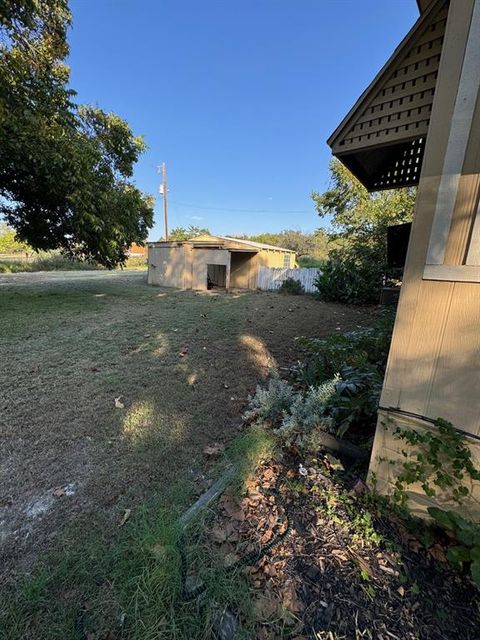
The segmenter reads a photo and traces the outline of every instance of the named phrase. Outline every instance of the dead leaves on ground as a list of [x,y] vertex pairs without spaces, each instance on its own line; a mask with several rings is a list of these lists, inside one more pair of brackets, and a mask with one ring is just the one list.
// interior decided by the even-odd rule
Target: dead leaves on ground
[[203,453],[209,457],[215,458],[218,457],[225,447],[223,444],[216,442],[203,448]]

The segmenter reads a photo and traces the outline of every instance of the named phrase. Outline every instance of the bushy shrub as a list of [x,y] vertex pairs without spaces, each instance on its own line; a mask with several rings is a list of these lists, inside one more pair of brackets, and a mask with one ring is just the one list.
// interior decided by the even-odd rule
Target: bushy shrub
[[343,437],[348,430],[354,427],[362,433],[370,433],[368,427],[374,426],[390,342],[394,316],[390,309],[385,309],[373,326],[369,328],[321,339],[305,339],[301,341],[307,352],[306,361],[298,365],[293,375],[294,387],[286,381],[273,377],[266,389],[259,386],[250,401],[249,408],[243,418],[247,420],[269,425],[284,444],[311,447],[320,431],[327,432]]
[[267,389],[258,385],[254,396],[249,398],[249,409],[243,414],[243,419],[247,421],[268,422],[274,425],[283,418],[284,412],[288,410],[293,402],[296,396],[294,389],[284,380],[274,376],[269,382]]
[[327,302],[340,302],[357,305],[368,304],[378,304],[382,287],[385,268],[384,261],[380,260],[375,249],[364,248],[361,253],[352,253],[347,250],[333,250],[314,281],[320,299]]
[[282,294],[299,295],[304,294],[305,290],[303,284],[299,281],[293,278],[289,277],[284,280],[278,290],[278,292]]
[[275,432],[288,445],[295,443],[300,444],[310,437],[315,431],[332,431],[334,426],[330,413],[330,402],[336,394],[337,377],[332,380],[324,383],[318,387],[310,387],[305,394],[297,393],[295,398],[288,410],[284,414],[281,424]]
[[379,370],[382,376],[386,366],[395,316],[395,312],[390,308],[384,308],[379,313],[374,323],[371,327],[359,329],[342,334],[337,334],[324,338],[301,338],[298,343],[304,348],[306,353],[303,361],[295,368],[294,375],[297,383],[306,388],[323,382],[330,379],[336,374],[348,367],[363,369],[371,365]]
[[75,270],[94,270],[105,268],[93,262],[82,261],[57,253],[51,253],[49,254],[40,254],[27,260],[16,259],[12,260],[4,260],[0,261],[0,273],[11,273],[66,270],[70,271]]

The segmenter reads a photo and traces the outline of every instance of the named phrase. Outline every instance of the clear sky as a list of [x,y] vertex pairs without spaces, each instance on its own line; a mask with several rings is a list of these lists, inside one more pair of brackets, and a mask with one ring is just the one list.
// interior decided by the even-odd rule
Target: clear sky
[[205,225],[215,234],[257,233],[292,228],[310,231],[323,224],[315,213],[309,193],[327,188],[330,152],[325,141],[418,17],[416,0],[71,0],[73,27],[70,33],[71,82],[80,102],[96,104],[127,119],[136,134],[143,134],[149,148],[136,167],[134,178],[141,190],[157,195],[155,223],[149,238],[155,240],[163,233],[162,204],[158,192],[157,165],[166,160],[168,173],[170,226]]

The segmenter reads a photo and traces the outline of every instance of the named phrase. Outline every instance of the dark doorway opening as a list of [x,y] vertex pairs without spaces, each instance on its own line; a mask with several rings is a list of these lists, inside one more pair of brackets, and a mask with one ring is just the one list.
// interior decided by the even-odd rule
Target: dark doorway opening
[[207,289],[222,288],[226,288],[226,265],[207,264]]

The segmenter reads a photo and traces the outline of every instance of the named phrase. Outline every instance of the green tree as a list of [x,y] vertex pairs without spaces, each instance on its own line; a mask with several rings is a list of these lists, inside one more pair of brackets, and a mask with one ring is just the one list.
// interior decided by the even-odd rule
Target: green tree
[[69,69],[65,62],[68,52],[66,33],[71,21],[67,0],[0,0],[0,214],[15,231],[19,240],[27,243],[36,250],[59,249],[70,256],[95,261],[110,268],[126,261],[128,248],[132,242],[143,243],[153,222],[153,199],[140,192],[131,182],[134,164],[146,147],[142,139],[133,135],[127,123],[115,114],[108,114],[98,108],[78,106],[74,101],[75,92],[69,88]]
[[386,273],[386,237],[388,225],[411,221],[413,214],[416,190],[412,188],[369,193],[341,162],[335,159],[330,163],[331,181],[330,189],[321,194],[314,192],[312,196],[320,218],[329,217],[332,228],[330,236],[336,247],[329,252],[329,260],[318,280],[319,290],[324,299],[358,303],[369,303],[378,302],[383,277]]
[[18,241],[14,230],[10,229],[6,224],[0,222],[0,254],[12,254],[25,253],[31,251],[31,247],[26,243]]
[[202,228],[192,225],[187,226],[189,227],[181,227],[181,226],[173,228],[169,233],[169,240],[180,241],[185,241],[200,235],[209,235],[210,231],[206,228]]
[[328,254],[328,246],[329,240],[327,234],[323,229],[319,229],[312,233],[305,233],[299,230],[288,229],[276,233],[272,232],[268,233],[264,233],[252,236],[242,236],[246,239],[281,247],[295,251],[298,259],[305,258],[318,261],[326,259]]

